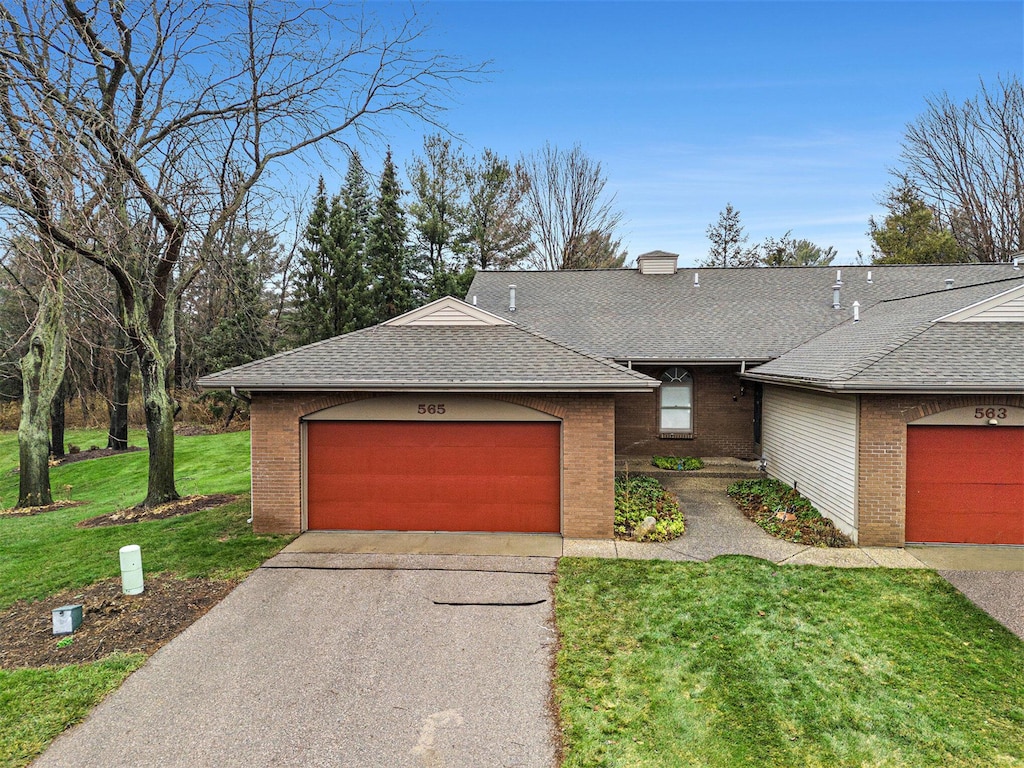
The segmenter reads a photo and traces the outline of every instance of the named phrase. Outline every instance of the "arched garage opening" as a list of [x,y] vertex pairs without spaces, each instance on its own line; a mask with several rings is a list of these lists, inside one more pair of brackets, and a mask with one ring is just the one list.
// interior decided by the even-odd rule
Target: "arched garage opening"
[[554,416],[506,401],[480,397],[431,393],[370,398],[330,408],[304,417],[304,527],[310,530],[357,530],[558,533],[561,527],[561,422]]

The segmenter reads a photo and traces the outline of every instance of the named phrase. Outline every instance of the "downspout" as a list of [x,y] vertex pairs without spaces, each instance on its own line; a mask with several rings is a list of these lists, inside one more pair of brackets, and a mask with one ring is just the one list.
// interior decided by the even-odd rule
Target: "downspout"
[[[252,442],[250,434],[250,515],[246,522],[251,525],[254,520],[254,514],[252,505],[254,474],[252,471],[253,463]],[[230,386],[230,393],[232,396],[242,400],[251,406],[251,398],[243,395],[239,394],[235,386]],[[251,410],[250,412],[250,430],[251,428]]]

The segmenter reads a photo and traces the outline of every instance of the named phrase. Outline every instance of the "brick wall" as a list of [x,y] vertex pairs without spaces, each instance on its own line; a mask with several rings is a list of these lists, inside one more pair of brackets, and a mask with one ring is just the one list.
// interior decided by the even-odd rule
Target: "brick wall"
[[[685,438],[661,438],[659,432],[659,393],[620,394],[615,397],[616,452],[621,455],[664,455],[727,456],[748,459],[757,458],[753,437],[754,400],[752,383],[744,383],[738,377],[739,367],[718,366],[714,367],[686,366],[693,378],[693,436]],[[634,366],[638,370],[657,379],[663,369]],[[739,394],[743,387],[745,394]]]
[[[614,498],[614,447],[615,403],[613,395],[510,395],[489,396],[545,412],[562,419],[563,461],[562,471],[563,509],[562,533],[568,537],[593,538],[612,538],[613,532]],[[254,530],[259,533],[293,533],[301,530],[301,507],[302,497],[300,420],[304,415],[368,396],[354,393],[257,393],[252,396],[251,416]]]
[[1024,407],[1024,395],[861,395],[860,402],[858,469],[858,541],[861,546],[902,546],[905,542],[906,480],[906,446],[907,424],[931,414],[956,408],[1001,405]]

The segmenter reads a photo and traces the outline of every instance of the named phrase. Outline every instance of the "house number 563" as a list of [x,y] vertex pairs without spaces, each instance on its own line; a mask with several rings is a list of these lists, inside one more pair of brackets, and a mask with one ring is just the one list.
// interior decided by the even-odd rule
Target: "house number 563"
[[986,408],[979,407],[975,409],[975,419],[1005,419],[1007,416],[1007,408],[994,408],[992,407]]
[[445,405],[442,403],[438,403],[434,404],[419,404],[416,411],[420,414],[438,415],[446,413]]

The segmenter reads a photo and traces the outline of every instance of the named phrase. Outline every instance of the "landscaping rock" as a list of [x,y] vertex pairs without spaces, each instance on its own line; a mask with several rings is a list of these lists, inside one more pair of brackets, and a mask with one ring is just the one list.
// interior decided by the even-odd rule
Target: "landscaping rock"
[[657,522],[653,516],[648,516],[642,520],[640,524],[634,529],[634,538],[637,540],[641,540],[648,536],[655,530]]

